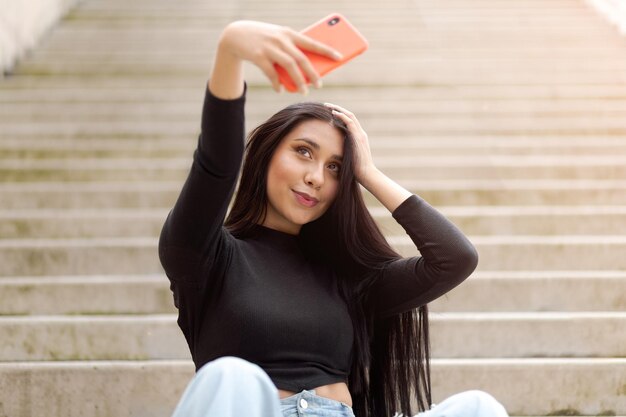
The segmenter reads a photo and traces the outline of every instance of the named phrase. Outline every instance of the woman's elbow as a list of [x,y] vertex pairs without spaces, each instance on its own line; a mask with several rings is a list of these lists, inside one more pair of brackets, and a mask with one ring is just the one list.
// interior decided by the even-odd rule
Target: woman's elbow
[[468,242],[460,253],[458,254],[456,275],[461,277],[464,279],[470,276],[474,272],[478,265],[479,255],[477,250],[474,245]]
[[467,279],[475,270],[478,264],[478,253],[473,245],[469,245],[468,247],[457,253],[453,261],[449,265],[445,272],[442,271],[441,275],[439,277],[439,281],[444,284],[448,291],[449,290],[459,285]]

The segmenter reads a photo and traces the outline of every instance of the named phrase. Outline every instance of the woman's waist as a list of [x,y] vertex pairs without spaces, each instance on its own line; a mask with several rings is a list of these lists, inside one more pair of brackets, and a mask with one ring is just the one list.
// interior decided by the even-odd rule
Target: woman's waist
[[350,407],[352,407],[352,399],[347,384],[342,382],[319,386],[311,390],[305,390],[300,393],[293,392],[293,391],[278,389],[280,400],[287,400],[286,403],[292,397],[296,397],[305,392],[311,393],[315,397],[320,397],[321,402],[326,399],[341,403]]

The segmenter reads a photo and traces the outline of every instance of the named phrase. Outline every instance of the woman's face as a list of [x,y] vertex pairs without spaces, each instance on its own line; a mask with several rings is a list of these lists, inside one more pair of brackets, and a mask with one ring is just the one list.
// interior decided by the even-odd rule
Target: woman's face
[[[302,122],[283,138],[272,157],[267,173],[267,215],[262,225],[291,234],[298,234],[302,225],[317,219],[323,215],[336,197],[343,153],[343,138],[339,131],[327,122],[315,119]],[[298,193],[308,194],[309,198]]]

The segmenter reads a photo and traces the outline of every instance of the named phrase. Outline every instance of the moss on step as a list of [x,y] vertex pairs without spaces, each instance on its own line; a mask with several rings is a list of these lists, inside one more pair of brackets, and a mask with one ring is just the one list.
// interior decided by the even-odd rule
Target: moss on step
[[[563,409],[547,414],[547,416],[560,416],[558,417],[567,416],[587,416],[587,414],[583,414],[579,411],[575,409]],[[613,410],[603,410],[598,413],[593,415],[594,417],[615,416],[618,414]]]
[[27,237],[32,235],[36,226],[27,220],[13,220],[4,222],[0,230],[1,234],[5,237],[9,237],[20,238]]

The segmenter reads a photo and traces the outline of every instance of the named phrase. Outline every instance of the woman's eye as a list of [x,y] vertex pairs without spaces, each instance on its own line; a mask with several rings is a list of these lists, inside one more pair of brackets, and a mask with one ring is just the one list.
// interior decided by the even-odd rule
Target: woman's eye
[[341,168],[339,164],[332,163],[334,164],[330,164],[331,170],[336,171],[334,172],[338,173],[340,172],[340,168]]
[[309,150],[305,147],[298,147],[297,150],[297,152],[302,154],[304,155],[303,151],[304,152],[308,154],[310,154]]

